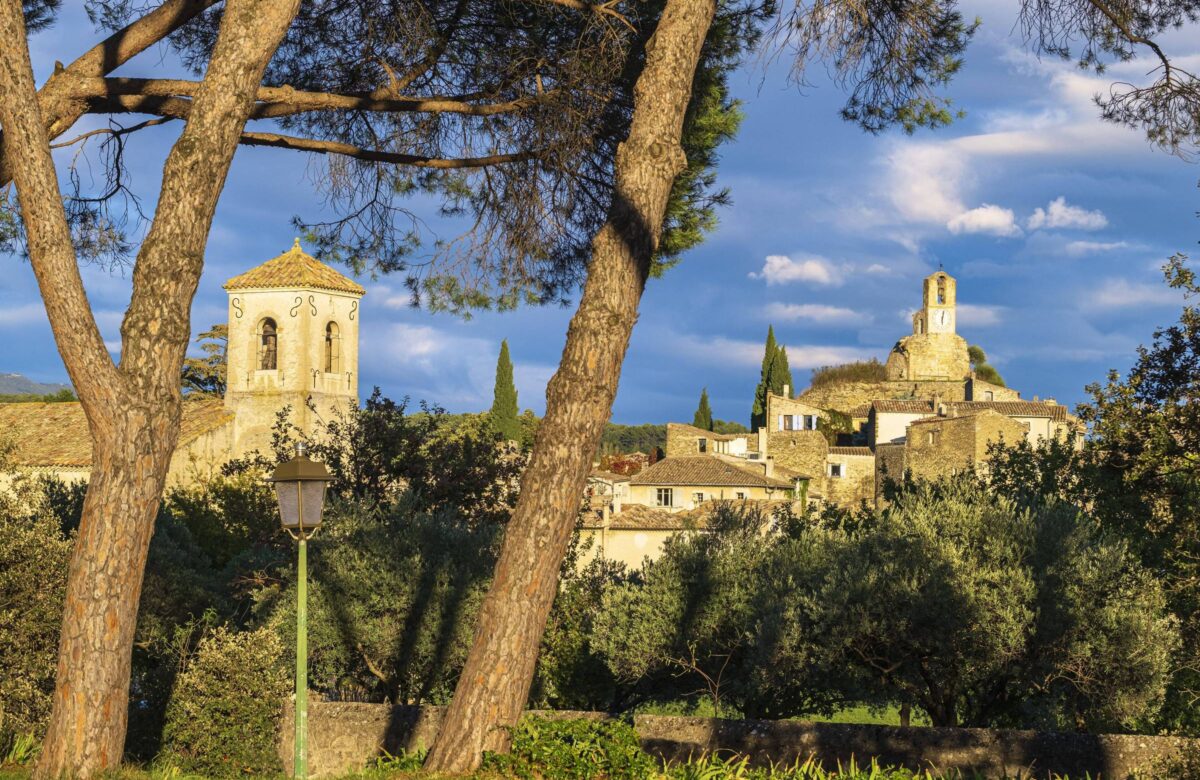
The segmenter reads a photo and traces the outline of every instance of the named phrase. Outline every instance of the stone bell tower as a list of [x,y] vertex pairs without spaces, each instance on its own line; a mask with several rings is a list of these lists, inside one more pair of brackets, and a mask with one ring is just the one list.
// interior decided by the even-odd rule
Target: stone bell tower
[[314,430],[317,417],[329,421],[339,409],[358,404],[358,342],[361,298],[366,291],[357,283],[302,251],[298,238],[290,250],[226,282],[224,286],[229,296],[226,407],[236,414],[233,426],[233,451],[238,457],[254,450],[269,453],[272,428],[279,410],[290,405],[292,422],[306,432]]
[[922,308],[913,315],[913,334],[901,339],[892,350],[887,362],[888,380],[958,380],[970,376],[970,366],[966,341],[956,334],[956,279],[940,269],[923,280]]

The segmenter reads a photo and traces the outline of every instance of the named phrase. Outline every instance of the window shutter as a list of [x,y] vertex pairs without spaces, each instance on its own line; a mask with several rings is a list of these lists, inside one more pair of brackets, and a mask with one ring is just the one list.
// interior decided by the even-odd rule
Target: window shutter
[[784,421],[783,423],[784,416],[779,414],[778,419],[778,430],[783,432],[784,428]]

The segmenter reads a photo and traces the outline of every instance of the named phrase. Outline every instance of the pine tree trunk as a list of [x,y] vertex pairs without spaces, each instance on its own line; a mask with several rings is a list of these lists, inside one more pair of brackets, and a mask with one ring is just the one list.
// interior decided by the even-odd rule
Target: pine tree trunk
[[69,572],[52,713],[35,772],[39,778],[90,777],[121,761],[127,721],[131,655],[144,567],[160,497],[178,435],[181,410],[180,372],[190,336],[190,309],[203,265],[204,250],[216,204],[266,67],[298,9],[299,0],[227,0],[213,53],[187,122],[166,161],[154,221],[136,257],[130,306],[122,324],[121,365],[114,365],[96,325],[78,269],[48,141],[50,117],[42,109],[32,75],[21,0],[0,0],[0,124],[4,129],[4,164],[15,180],[31,260],[58,348],[86,414],[93,443],[90,482]]
[[121,762],[129,704],[131,652],[146,557],[165,476],[178,434],[180,405],[178,398],[157,408],[126,402],[105,411],[93,451],[92,474],[69,572],[53,716],[38,764],[41,777],[58,777],[68,767],[73,775],[86,776]]
[[655,34],[647,44],[646,66],[636,82],[633,117],[629,137],[618,149],[615,169],[616,187],[607,222],[594,239],[592,258],[579,307],[570,324],[560,367],[548,385],[546,410],[496,567],[494,581],[483,606],[475,640],[425,768],[437,771],[463,772],[477,768],[483,750],[505,751],[509,744],[508,728],[515,724],[527,701],[541,639],[557,588],[559,570],[571,536],[591,462],[608,419],[673,182],[687,164],[679,142],[699,55],[715,12],[714,0],[668,0]]

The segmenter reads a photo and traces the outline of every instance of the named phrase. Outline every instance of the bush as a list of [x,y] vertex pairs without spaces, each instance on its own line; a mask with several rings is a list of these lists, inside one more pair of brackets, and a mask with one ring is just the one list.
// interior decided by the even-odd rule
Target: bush
[[288,681],[283,662],[283,648],[276,634],[264,629],[239,633],[220,626],[203,639],[180,673],[166,713],[161,761],[185,770],[216,777],[278,774],[281,770],[277,749],[279,728]]
[[588,780],[593,777],[608,780],[641,780],[656,773],[657,761],[642,751],[636,734],[630,724],[614,720],[551,720],[526,716],[513,728],[511,752],[507,755],[487,754],[483,767],[507,776],[543,780]]
[[32,734],[40,738],[50,713],[55,676],[58,641],[72,539],[63,536],[57,521],[47,513],[39,512],[38,495],[29,483],[18,477],[18,482],[0,497],[0,671],[0,756],[12,748],[19,736]]
[[874,358],[866,361],[859,361],[833,366],[825,366],[813,369],[811,381],[812,388],[855,382],[880,383],[887,380],[886,367]]

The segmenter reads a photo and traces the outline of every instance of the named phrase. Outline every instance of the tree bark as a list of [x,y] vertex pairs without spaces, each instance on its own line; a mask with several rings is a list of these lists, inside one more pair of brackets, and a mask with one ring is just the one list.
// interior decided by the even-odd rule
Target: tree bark
[[[114,366],[94,321],[77,266],[48,141],[55,117],[44,112],[33,79],[20,0],[0,0],[0,118],[5,134],[4,164],[16,183],[32,263],[58,347],[85,412],[93,439],[91,478],[69,572],[52,715],[35,772],[38,777],[90,777],[122,760],[127,720],[131,654],[146,556],[161,493],[178,436],[181,405],[179,373],[190,337],[190,308],[202,268],[204,249],[216,204],[264,71],[298,9],[299,0],[229,0],[206,76],[184,129],[166,161],[155,219],[135,262],[131,302],[122,326],[121,364]],[[193,9],[206,3],[169,3]]]
[[478,768],[483,750],[506,750],[510,739],[508,728],[515,724],[527,701],[541,639],[557,588],[558,573],[568,545],[592,460],[608,418],[673,183],[686,164],[680,140],[697,63],[715,12],[715,0],[668,0],[655,34],[646,45],[646,64],[636,83],[630,135],[617,151],[615,194],[606,223],[592,242],[592,258],[579,307],[570,324],[560,367],[548,385],[546,409],[496,567],[494,581],[483,606],[475,640],[425,768],[437,771],[462,772]]

